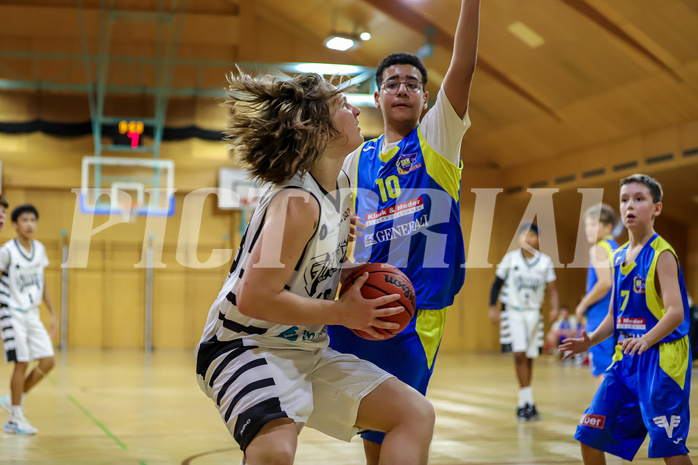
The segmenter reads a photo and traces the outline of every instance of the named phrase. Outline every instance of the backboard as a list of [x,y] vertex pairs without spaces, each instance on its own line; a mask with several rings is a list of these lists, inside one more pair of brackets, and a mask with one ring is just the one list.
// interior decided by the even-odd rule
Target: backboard
[[84,157],[82,161],[82,172],[80,202],[80,208],[83,213],[92,213],[102,215],[118,214],[133,220],[135,216],[172,216],[175,210],[174,165],[173,160],[147,159],[120,157]]
[[220,209],[229,210],[254,210],[259,204],[261,198],[268,188],[268,186],[255,181],[251,180],[248,172],[240,169],[223,167],[219,169],[218,205]]

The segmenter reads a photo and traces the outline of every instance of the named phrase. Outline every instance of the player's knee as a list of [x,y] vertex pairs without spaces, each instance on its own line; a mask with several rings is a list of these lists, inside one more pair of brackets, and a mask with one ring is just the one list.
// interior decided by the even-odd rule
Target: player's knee
[[514,359],[516,364],[518,364],[523,365],[523,364],[527,363],[527,357],[525,352],[515,352],[514,355]]
[[422,396],[422,402],[420,402],[420,415],[422,428],[425,434],[426,434],[431,438],[434,428],[436,416],[434,408],[432,404],[429,400]]
[[605,455],[603,451],[599,450],[581,442],[580,441],[580,446],[582,458],[585,465],[605,464]]
[[14,372],[17,373],[26,373],[28,365],[28,362],[15,362],[14,367]]
[[55,365],[55,361],[54,357],[50,356],[52,357],[46,357],[39,360],[39,369],[44,373],[42,374],[47,374]]
[[256,453],[247,455],[245,463],[247,465],[292,465],[294,461],[295,449],[289,444],[282,441],[279,441],[275,443],[266,445],[263,450],[257,450]]
[[409,422],[412,426],[412,430],[420,436],[427,436],[430,438],[433,433],[434,426],[436,417],[434,408],[431,402],[425,397],[414,390],[409,403],[410,409],[404,409],[405,415],[404,422]]
[[[405,390],[396,395],[396,399],[399,399],[399,408],[394,408],[389,410],[389,414],[384,419],[385,433],[388,434],[395,430],[400,430],[407,433],[416,441],[426,441],[430,440],[433,433],[435,421],[435,412],[433,406],[429,400],[417,391],[406,386]],[[409,409],[404,407],[409,405]]]

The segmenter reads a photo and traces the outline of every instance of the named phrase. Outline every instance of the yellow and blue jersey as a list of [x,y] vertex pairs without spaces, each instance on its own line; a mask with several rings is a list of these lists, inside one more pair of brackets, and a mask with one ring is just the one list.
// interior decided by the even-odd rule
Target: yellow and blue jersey
[[619,249],[614,256],[613,276],[614,282],[613,312],[614,320],[614,338],[618,343],[628,337],[640,337],[652,329],[666,313],[663,301],[657,292],[656,269],[659,256],[662,252],[668,250],[676,257],[679,268],[679,282],[684,312],[684,320],[674,331],[659,342],[663,343],[678,340],[688,335],[690,324],[690,314],[686,289],[681,268],[674,250],[668,242],[660,236],[655,233],[644,246],[634,261],[624,264],[628,247],[627,243]]
[[440,309],[450,306],[465,280],[465,255],[460,219],[460,186],[462,162],[457,167],[432,149],[422,136],[419,126],[389,151],[381,155],[384,136],[364,143],[357,153],[356,173],[348,173],[354,180],[352,207],[367,227],[355,245],[354,257],[357,262],[385,262],[400,268],[410,279],[415,287],[418,309]]
[[[587,318],[586,329],[588,333],[596,329],[608,314],[609,310],[612,292],[610,288],[606,295],[598,301],[587,308],[586,315]],[[608,262],[610,266],[615,251],[619,246],[617,242],[610,235],[603,238],[596,243],[596,246],[602,248],[607,252]],[[590,263],[587,276],[586,293],[588,294],[597,282],[598,278],[596,271],[592,264]]]
[[[690,424],[691,359],[688,339],[689,319],[687,295],[678,259],[680,289],[684,310],[684,320],[673,332],[643,353],[624,355],[618,344],[612,365],[604,372],[604,378],[590,406],[581,418],[574,438],[593,448],[610,453],[629,461],[633,459],[648,434],[650,438],[648,452],[650,458],[672,457],[689,453],[686,445]],[[666,309],[656,290],[656,269],[659,255],[667,250],[676,256],[672,247],[662,238],[655,233],[644,246],[633,262],[624,263],[629,245],[622,246],[614,256],[614,276],[613,313],[615,320],[614,339],[619,342],[629,337],[640,337],[652,329],[666,313]]]

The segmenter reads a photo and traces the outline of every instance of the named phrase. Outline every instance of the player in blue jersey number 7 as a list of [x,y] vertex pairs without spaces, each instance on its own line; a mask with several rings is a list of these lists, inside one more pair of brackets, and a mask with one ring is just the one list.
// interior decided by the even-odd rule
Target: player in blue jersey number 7
[[613,282],[611,302],[608,315],[592,334],[563,341],[559,350],[568,350],[572,353],[584,352],[612,335],[617,344],[612,366],[604,373],[604,378],[590,406],[583,415],[574,437],[581,442],[582,455],[585,465],[605,465],[605,451],[631,462],[649,432],[649,458],[663,458],[668,465],[691,465],[686,444],[690,421],[689,404],[691,377],[691,357],[688,338],[690,315],[685,284],[675,250],[653,230],[654,220],[662,211],[662,188],[654,179],[646,175],[634,175],[621,180],[620,199],[621,218],[629,233],[629,242],[619,248],[613,257]]
[[[346,158],[343,170],[349,175],[355,195],[352,207],[367,228],[355,244],[354,261],[389,263],[401,269],[413,283],[417,298],[417,311],[410,324],[398,336],[382,341],[365,341],[343,327],[330,327],[330,345],[338,351],[351,353],[373,362],[425,394],[443,332],[447,310],[463,285],[465,273],[465,253],[460,223],[461,141],[469,125],[468,104],[471,84],[476,64],[479,27],[480,0],[462,0],[455,35],[452,59],[433,106],[420,122],[421,113],[427,109],[429,95],[426,91],[427,71],[421,60],[413,54],[395,53],[385,58],[377,67],[375,103],[384,117],[384,135],[365,143]],[[383,434],[375,432],[362,433],[368,465],[377,463]]]

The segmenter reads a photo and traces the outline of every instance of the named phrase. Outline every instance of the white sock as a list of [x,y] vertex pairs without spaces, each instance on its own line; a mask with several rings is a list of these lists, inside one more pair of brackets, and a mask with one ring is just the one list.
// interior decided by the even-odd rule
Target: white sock
[[520,388],[518,398],[519,398],[518,403],[518,407],[523,407],[527,404],[532,405],[534,404],[531,385],[527,387]]
[[13,417],[22,416],[23,412],[22,411],[22,407],[21,405],[19,406],[12,405],[11,409],[11,413],[10,416]]
[[22,393],[21,398],[21,405],[23,405],[25,401],[26,395],[27,395],[26,393]]

